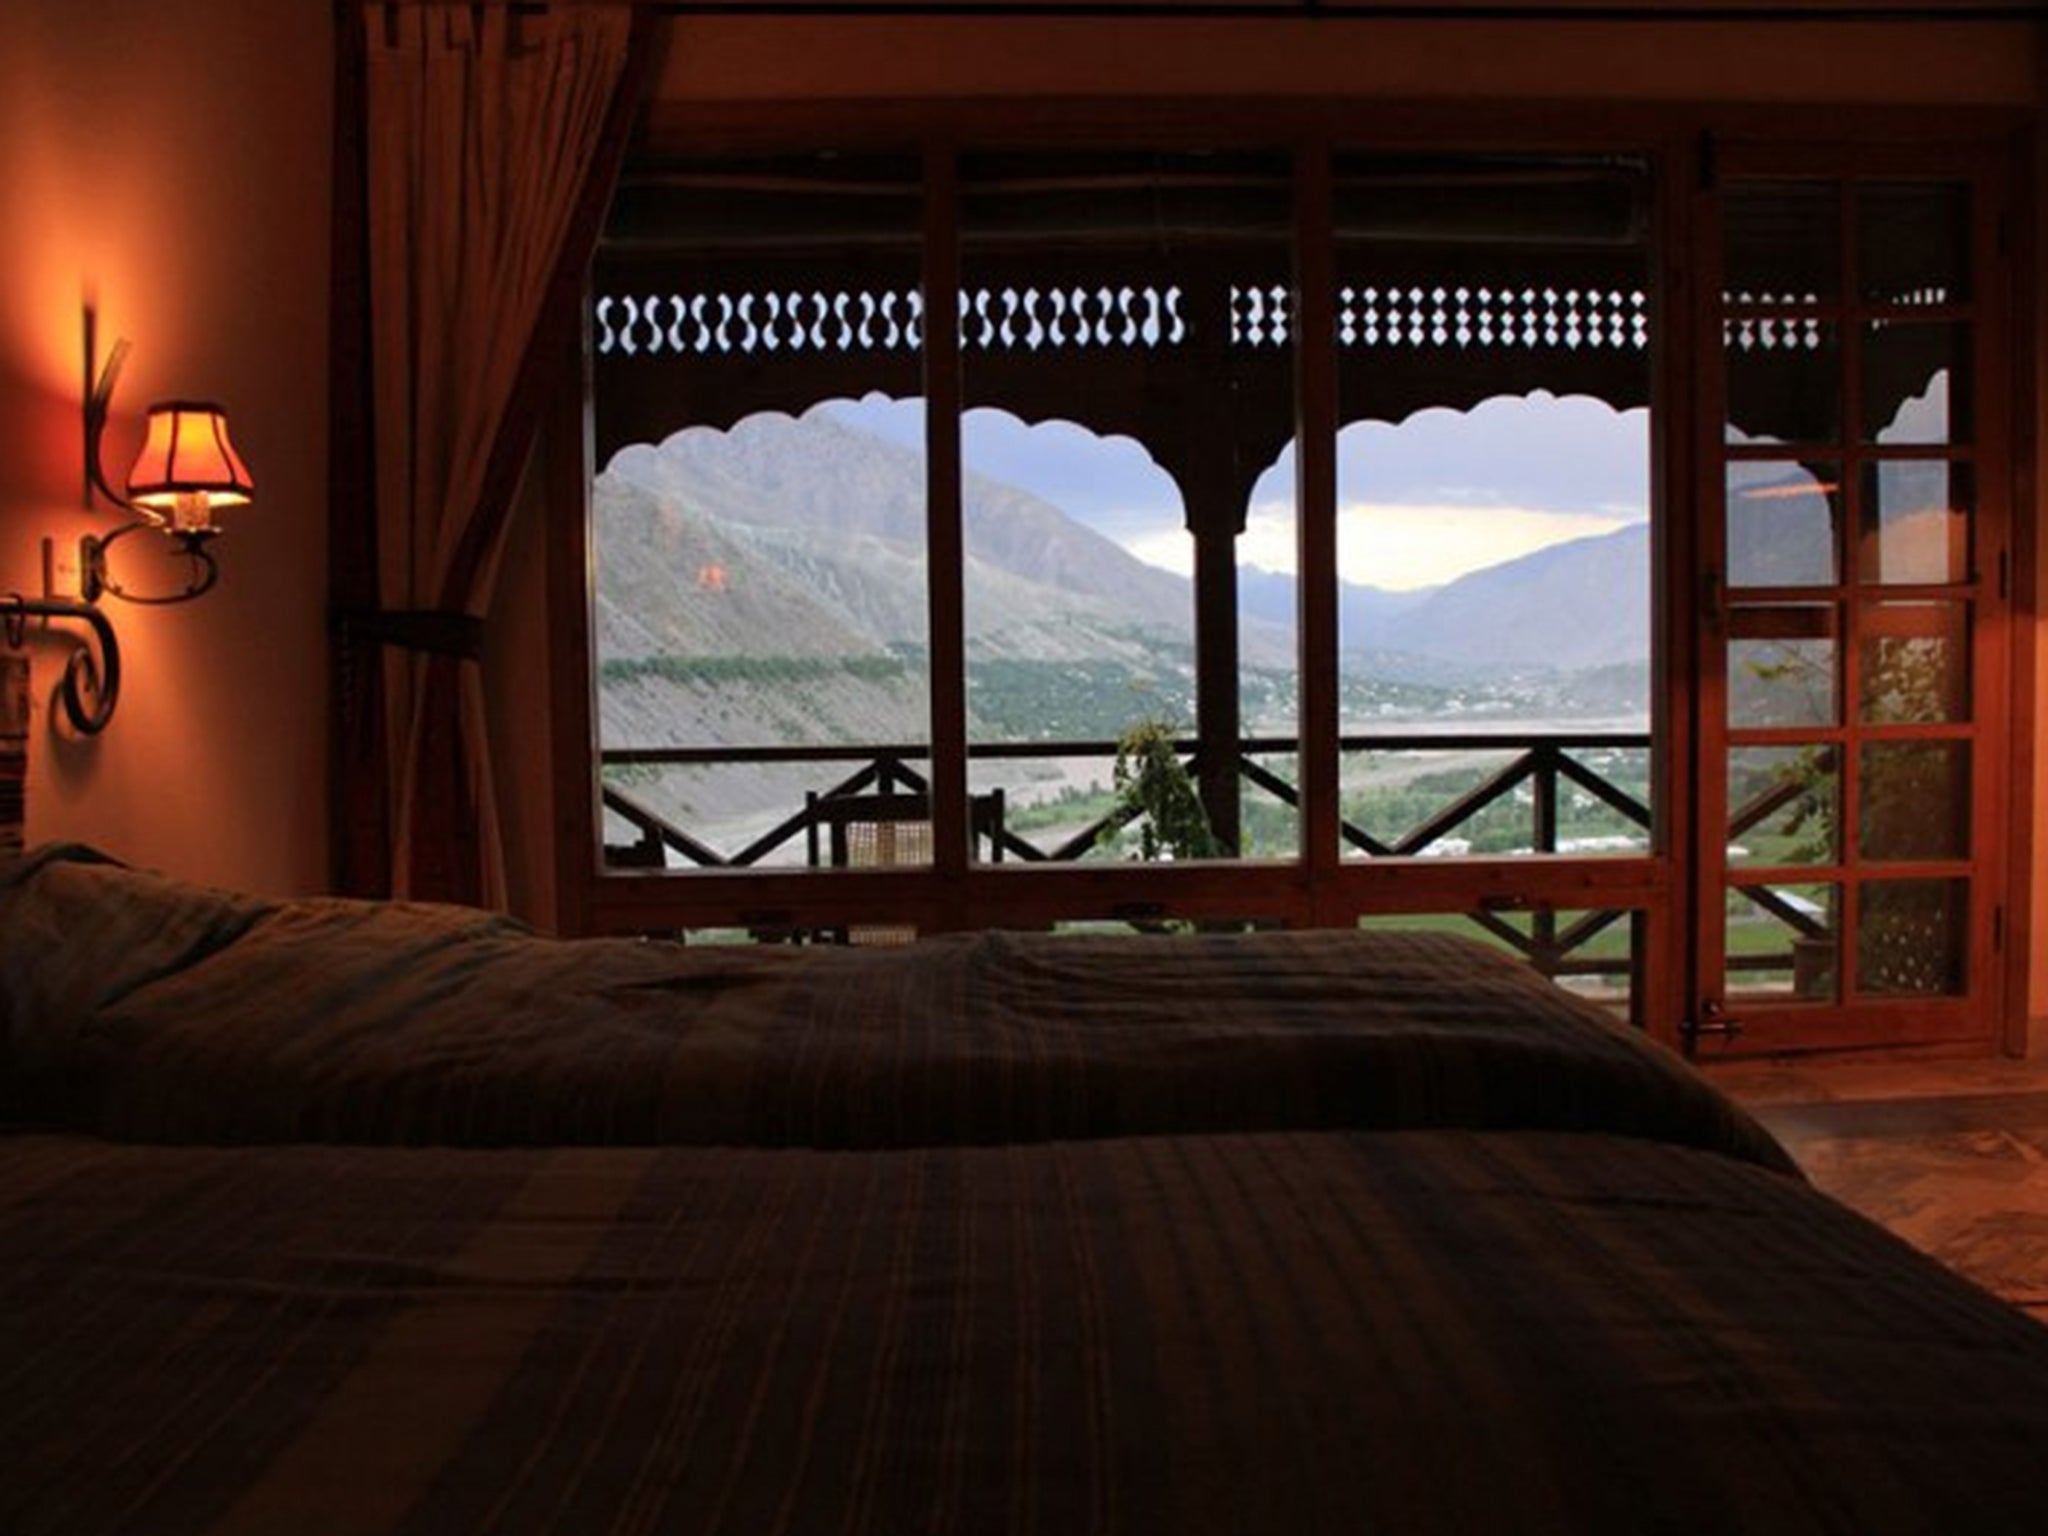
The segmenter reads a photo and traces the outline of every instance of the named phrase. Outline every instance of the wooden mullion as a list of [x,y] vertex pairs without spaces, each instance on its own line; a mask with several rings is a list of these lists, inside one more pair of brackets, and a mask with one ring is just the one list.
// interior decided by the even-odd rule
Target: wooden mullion
[[391,893],[390,776],[386,762],[383,648],[343,622],[344,615],[373,611],[380,605],[378,529],[374,497],[374,412],[371,396],[368,236],[367,49],[363,8],[353,0],[335,0],[333,15],[335,45],[329,332],[327,581],[330,657],[328,756],[330,888],[340,895],[380,897]]
[[[1654,139],[1649,294],[1652,425],[1650,460],[1652,624],[1649,768],[1652,858],[1668,877],[1691,871],[1697,820],[1700,635],[1703,574],[1698,496],[1699,445],[1688,429],[1700,398],[1698,372],[1706,343],[1698,307],[1701,275],[1693,246],[1703,137],[1695,124],[1679,122]],[[1631,918],[1631,1017],[1653,1037],[1675,1047],[1696,991],[1691,938],[1701,882],[1670,880],[1664,899],[1638,909]]]
[[597,931],[598,891],[602,876],[602,786],[593,623],[595,575],[589,468],[593,425],[587,312],[561,349],[559,382],[548,398],[540,427],[545,509],[546,591],[552,631],[547,651],[547,683],[552,729],[554,924],[557,931],[570,937]]
[[[2007,500],[2012,483],[1972,469],[1969,585],[1960,595],[1968,600],[1970,721],[1976,729],[1971,764],[1973,870],[1970,895],[1967,992],[1983,1002],[2000,1046],[2015,1053],[2024,1049],[2027,1031],[2026,912],[2030,897],[2032,810],[2030,788],[2032,691],[2013,688],[2015,677],[2030,678],[2034,624],[2018,622],[2033,606],[2023,595],[2031,584],[2019,555],[2030,537],[2030,520],[2013,516],[2013,509],[2033,502]],[[2014,209],[2033,207],[2031,201],[2009,201],[2009,178],[1992,176],[1989,158],[1981,158],[1968,183],[1971,202],[1971,367],[1974,371],[1975,418],[1969,443],[1953,446],[1952,460],[2023,465],[2030,459],[2017,418],[2033,400],[2033,392],[2016,381],[2034,376],[2025,332],[2013,323],[2027,315],[2027,300],[2016,296],[2012,274],[2038,270],[2023,263],[2032,244],[2015,229]]]
[[1297,627],[1301,758],[1299,766],[1301,859],[1314,910],[1322,910],[1318,893],[1340,866],[1339,688],[1336,501],[1337,493],[1336,435],[1339,423],[1332,151],[1326,141],[1312,139],[1297,146],[1295,162],[1295,248]]
[[[1689,368],[1674,361],[1668,378],[1682,381],[1691,409],[1691,431],[1682,435],[1696,457],[1689,477],[1674,476],[1672,483],[1689,487],[1694,516],[1686,521],[1694,558],[1682,589],[1681,611],[1695,663],[1667,674],[1667,687],[1681,698],[1690,692],[1690,791],[1683,800],[1692,818],[1691,837],[1686,844],[1690,943],[1684,945],[1686,978],[1682,1017],[1696,1019],[1724,998],[1727,913],[1727,760],[1733,734],[1727,726],[1727,661],[1732,603],[1726,584],[1726,484],[1729,347],[1726,339],[1725,186],[1738,165],[1731,146],[1717,135],[1713,142],[1717,174],[1710,185],[1683,193],[1685,274],[1693,286],[1684,312],[1691,344]],[[1674,439],[1688,417],[1674,420]]]
[[968,809],[961,413],[963,405],[959,317],[960,265],[958,156],[950,142],[928,145],[924,158],[923,268],[928,620],[931,694],[933,863],[942,878],[957,878],[967,869],[973,851]]

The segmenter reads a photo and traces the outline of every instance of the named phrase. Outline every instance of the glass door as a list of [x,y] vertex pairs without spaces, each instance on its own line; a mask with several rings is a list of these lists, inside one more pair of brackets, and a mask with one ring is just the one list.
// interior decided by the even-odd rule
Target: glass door
[[1964,174],[1862,176],[1839,166],[1724,163],[1721,185],[1705,199],[1705,338],[1719,337],[1702,375],[1700,948],[1694,1021],[1705,1051],[1899,1045],[1990,1037],[1998,1020],[2007,580],[1997,380],[1985,187]]

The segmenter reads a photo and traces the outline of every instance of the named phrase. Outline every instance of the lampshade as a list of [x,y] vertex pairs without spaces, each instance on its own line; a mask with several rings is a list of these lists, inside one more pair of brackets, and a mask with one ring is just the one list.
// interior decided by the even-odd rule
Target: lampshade
[[253,494],[253,479],[230,442],[224,411],[211,402],[169,401],[150,407],[144,445],[128,477],[129,501],[156,514],[168,513],[171,526],[178,531],[197,533],[212,532],[212,507],[247,504]]

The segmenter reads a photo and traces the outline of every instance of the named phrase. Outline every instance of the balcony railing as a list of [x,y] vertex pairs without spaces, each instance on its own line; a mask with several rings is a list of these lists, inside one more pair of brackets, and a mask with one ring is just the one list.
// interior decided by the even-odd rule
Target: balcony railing
[[[1649,806],[1575,755],[1595,751],[1643,751],[1651,744],[1647,733],[1534,733],[1510,737],[1491,733],[1367,733],[1340,737],[1342,753],[1513,752],[1511,759],[1415,826],[1391,836],[1379,836],[1353,821],[1339,820],[1344,844],[1374,858],[1426,854],[1528,785],[1529,850],[1538,853],[1560,852],[1560,789],[1573,784],[1648,837],[1653,820]],[[715,767],[852,763],[853,771],[818,792],[817,798],[867,794],[928,794],[929,780],[915,764],[928,754],[927,747],[892,745],[614,749],[601,754],[602,767]],[[664,867],[671,852],[686,865],[704,868],[751,868],[809,838],[819,819],[814,805],[799,808],[734,851],[722,853],[613,783],[603,785],[603,805],[637,832],[634,843],[607,847],[608,862],[627,867]],[[1071,862],[1085,857],[1137,814],[1119,807],[1044,847],[1005,827],[1001,837],[1001,857],[1034,862]],[[1299,810],[1297,787],[1261,761],[1294,754],[1298,745],[1292,737],[1244,738],[1235,754],[1239,779],[1282,804]],[[1114,742],[973,743],[969,761],[1115,757]],[[1175,744],[1190,777],[1199,777],[1203,765],[1198,742],[1183,740]]]
[[[1423,856],[1457,847],[1457,836],[1499,805],[1520,802],[1529,853],[1571,852],[1560,832],[1567,785],[1596,802],[1646,851],[1654,818],[1648,804],[1585,760],[1592,755],[1648,751],[1647,733],[1375,733],[1341,736],[1343,754],[1508,754],[1472,786],[1436,807],[1410,827],[1376,832],[1348,818],[1339,820],[1344,845],[1369,859]],[[844,797],[928,795],[923,746],[893,744],[880,746],[638,749],[605,751],[604,768],[844,767],[840,776],[805,797],[805,803],[727,852],[661,815],[618,783],[603,785],[603,807],[634,833],[632,841],[606,845],[610,867],[738,869],[818,864],[823,803]],[[1515,919],[1483,908],[1464,915],[1549,976],[1625,977],[1631,955],[1602,950],[1595,941],[1632,914],[1620,909],[1563,915],[1540,907]],[[1098,854],[1138,813],[1120,804],[1049,841],[1036,841],[1002,819],[978,825],[979,857],[1006,863],[1072,863]],[[1299,811],[1298,787],[1270,765],[1297,752],[1294,738],[1244,738],[1233,755],[1240,783],[1280,805]],[[969,761],[1114,758],[1114,742],[974,743]],[[1175,743],[1189,774],[1198,778],[1203,767],[1198,742]]]

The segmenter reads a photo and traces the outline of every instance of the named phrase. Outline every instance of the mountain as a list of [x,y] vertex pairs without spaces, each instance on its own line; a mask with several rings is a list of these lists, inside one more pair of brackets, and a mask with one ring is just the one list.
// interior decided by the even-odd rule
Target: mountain
[[[923,566],[926,497],[923,456],[815,413],[799,420],[773,414],[750,417],[727,432],[691,428],[657,447],[632,447],[617,454],[604,479],[643,494],[646,504],[744,537],[749,581],[762,559],[835,593],[835,607],[858,598],[858,607],[844,613],[878,645],[923,641],[926,601]],[[968,639],[995,654],[1075,653],[1074,637],[1059,639],[1060,628],[1145,632],[1191,640],[1192,603],[1186,580],[1135,559],[1125,549],[1028,493],[969,473],[962,484]],[[730,567],[729,585],[743,568]]]
[[[593,490],[601,728],[606,743],[737,745],[919,742],[930,728],[923,456],[818,415],[752,417],[726,434],[700,429],[619,453]],[[986,704],[999,719],[1037,724],[1052,718],[1047,692],[1071,693],[1081,673],[1154,690],[1180,700],[1191,687],[1192,597],[1186,580],[1145,564],[1035,496],[973,475],[964,483],[965,611],[969,659],[985,674],[1001,677],[1008,694]],[[740,787],[699,788],[698,813],[730,814],[790,793],[773,770]]]
[[[1340,645],[1345,649],[1363,648],[1355,637],[1379,634],[1384,626],[1423,603],[1437,588],[1397,591],[1340,581],[1338,591]],[[1291,635],[1296,619],[1296,583],[1293,575],[1244,566],[1238,572],[1238,598],[1241,617],[1279,626]]]
[[[1647,524],[1636,524],[1605,534],[1568,541],[1470,573],[1440,587],[1399,592],[1348,583],[1339,583],[1340,648],[1410,680],[1449,682],[1495,672],[1567,671],[1642,662],[1648,656],[1650,575]],[[1240,607],[1291,631],[1296,611],[1293,576],[1249,569],[1240,573]]]
[[1633,524],[1609,533],[1569,541],[1469,573],[1435,590],[1411,609],[1382,617],[1353,637],[1356,644],[1459,663],[1526,670],[1536,668],[1569,671],[1646,659],[1649,653],[1650,561],[1647,524]]

